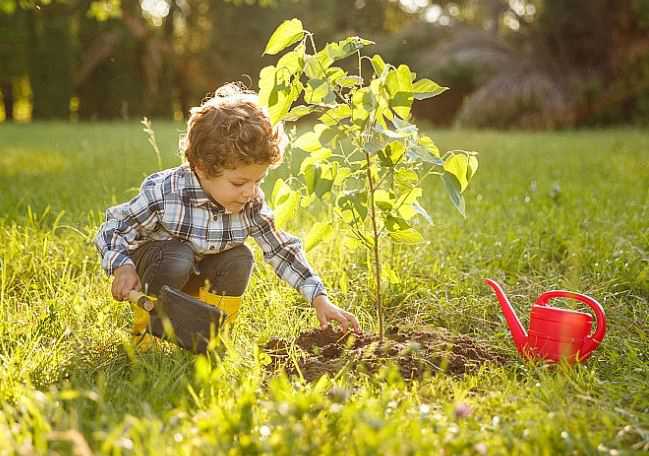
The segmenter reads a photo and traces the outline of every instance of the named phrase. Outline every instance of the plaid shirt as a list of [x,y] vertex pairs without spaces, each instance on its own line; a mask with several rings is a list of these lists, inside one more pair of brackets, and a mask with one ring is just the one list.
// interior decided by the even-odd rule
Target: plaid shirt
[[190,244],[198,259],[208,254],[216,254],[243,244],[247,236],[252,236],[262,249],[265,261],[271,265],[278,276],[295,288],[311,303],[318,294],[326,294],[325,288],[319,277],[314,273],[306,259],[299,239],[277,229],[274,224],[272,212],[266,203],[262,192],[257,200],[247,204],[240,213],[229,213],[203,190],[194,172],[188,166],[181,166],[153,174],[145,179],[138,195],[128,202],[109,208],[106,213],[106,221],[100,228],[95,241],[102,258],[102,266],[109,275],[122,265],[134,264],[129,253],[150,240],[180,239]]

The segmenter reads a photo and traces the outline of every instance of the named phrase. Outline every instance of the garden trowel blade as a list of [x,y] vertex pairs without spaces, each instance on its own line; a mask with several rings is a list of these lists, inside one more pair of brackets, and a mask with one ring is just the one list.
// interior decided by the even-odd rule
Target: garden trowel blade
[[188,294],[168,286],[163,286],[154,308],[150,313],[150,324],[149,331],[158,337],[170,340],[182,347],[196,353],[205,353],[210,339],[216,336],[226,317],[225,313],[214,306],[209,305]]

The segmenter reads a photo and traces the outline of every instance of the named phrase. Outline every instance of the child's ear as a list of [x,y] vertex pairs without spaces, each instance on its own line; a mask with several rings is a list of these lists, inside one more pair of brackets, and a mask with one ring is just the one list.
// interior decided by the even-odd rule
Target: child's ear
[[204,179],[207,177],[207,173],[205,168],[203,164],[200,162],[194,164],[193,169],[194,167],[194,172],[197,174],[200,179]]

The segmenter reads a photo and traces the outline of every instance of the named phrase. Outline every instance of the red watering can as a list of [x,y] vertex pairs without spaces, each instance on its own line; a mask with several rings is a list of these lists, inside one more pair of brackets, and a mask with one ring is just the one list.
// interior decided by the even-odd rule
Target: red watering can
[[[495,291],[510,329],[513,339],[520,354],[529,358],[541,358],[555,363],[565,358],[569,363],[585,361],[596,347],[602,342],[606,332],[606,320],[604,311],[601,305],[594,299],[585,295],[561,290],[554,290],[546,292],[540,295],[532,307],[528,333],[526,333],[503,290],[496,282],[488,278],[484,282]],[[548,305],[548,301],[555,298],[566,298],[579,301],[589,306],[595,314],[597,323],[594,333],[590,335],[592,324],[592,316],[586,313],[553,307]]]

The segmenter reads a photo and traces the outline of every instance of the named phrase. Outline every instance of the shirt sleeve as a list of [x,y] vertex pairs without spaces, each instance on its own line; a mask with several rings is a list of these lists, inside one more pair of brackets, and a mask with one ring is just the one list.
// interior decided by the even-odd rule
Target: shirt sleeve
[[263,199],[251,210],[251,225],[250,234],[260,246],[263,252],[265,261],[271,265],[277,275],[301,293],[309,303],[312,303],[316,296],[327,293],[322,281],[314,272],[306,259],[300,240],[293,236],[276,228],[272,211]]
[[128,202],[109,208],[106,212],[106,220],[101,226],[95,238],[95,244],[102,258],[101,265],[109,276],[121,266],[134,263],[129,254],[128,245],[141,238],[143,234],[154,231],[159,222],[158,214],[162,205],[162,198],[156,188],[145,181],[138,195]]

